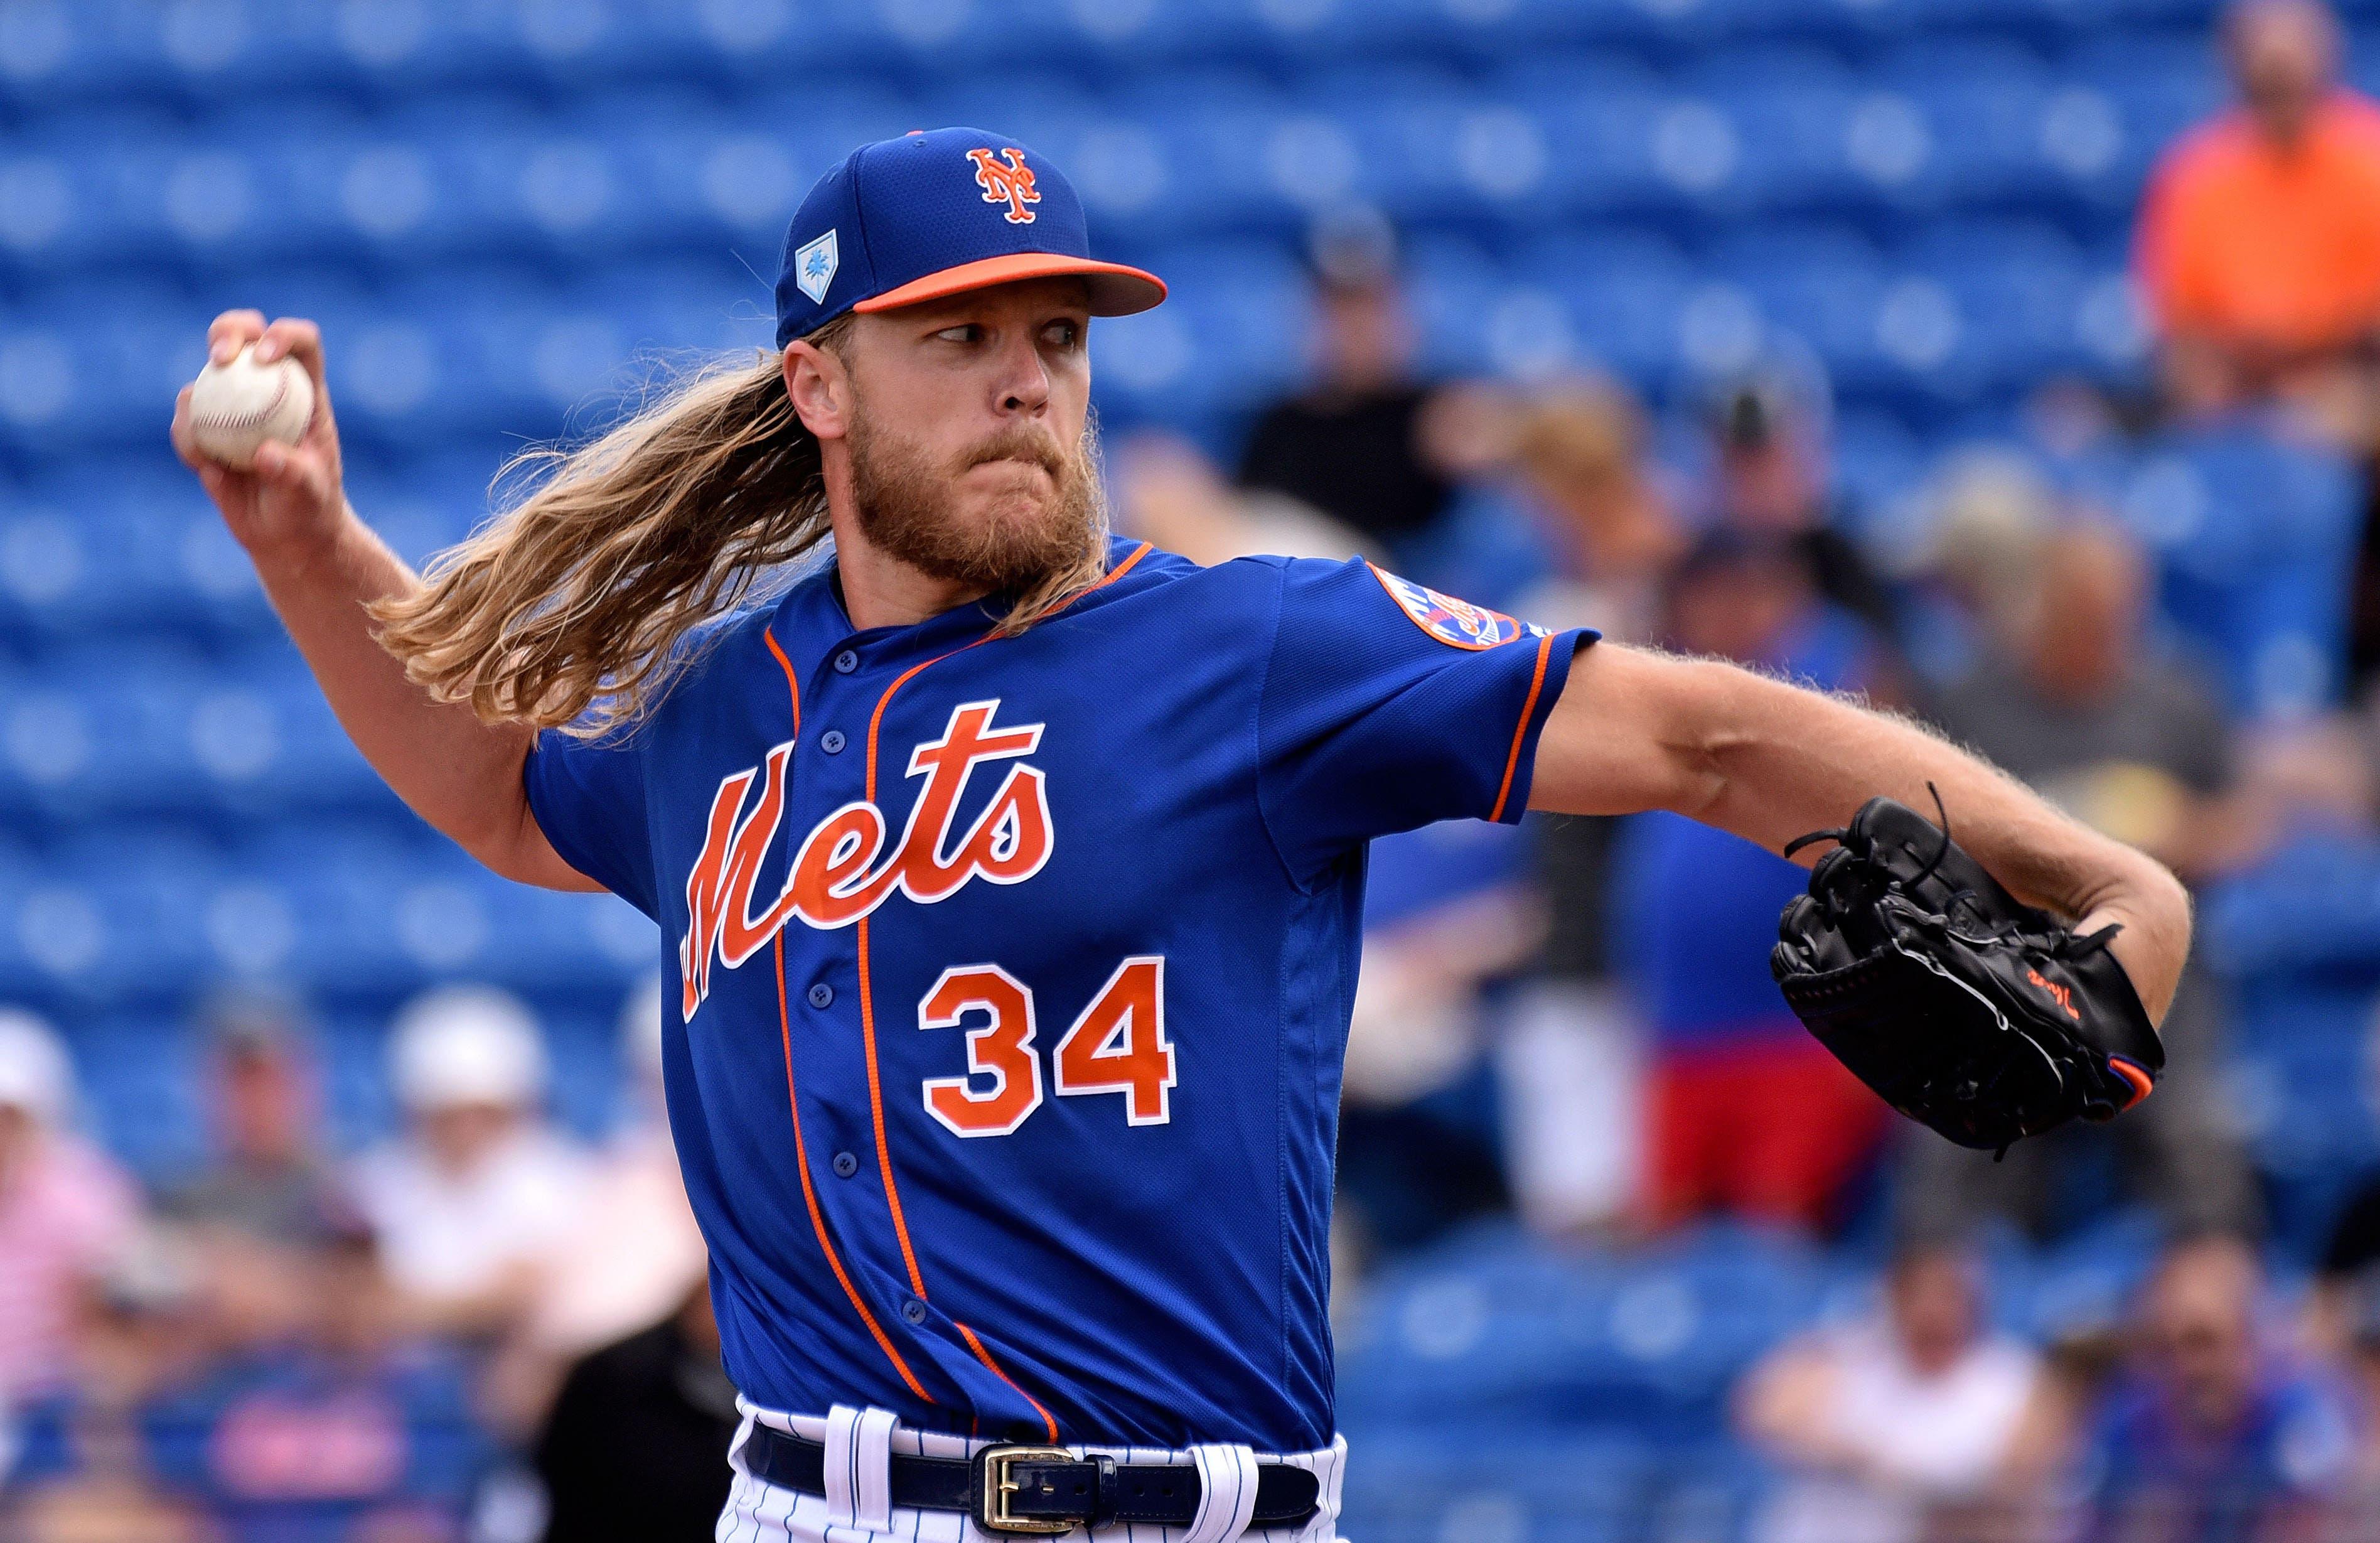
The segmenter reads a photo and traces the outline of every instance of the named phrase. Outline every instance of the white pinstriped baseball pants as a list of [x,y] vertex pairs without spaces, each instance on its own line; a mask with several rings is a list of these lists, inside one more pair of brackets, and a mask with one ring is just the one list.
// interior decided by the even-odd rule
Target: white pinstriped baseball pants
[[[950,1434],[906,1429],[887,1411],[838,1406],[826,1416],[783,1415],[738,1400],[743,1417],[730,1452],[734,1486],[714,1534],[716,1543],[1006,1543],[963,1513],[892,1507],[889,1502],[888,1457],[893,1453],[964,1459],[990,1442]],[[1179,1452],[1146,1448],[1075,1447],[1077,1453],[1104,1452],[1123,1463],[1196,1465],[1202,1475],[1202,1512],[1189,1528],[1119,1522],[1087,1535],[1091,1543],[1340,1543],[1336,1530],[1347,1443],[1342,1436],[1328,1450],[1294,1454],[1256,1453],[1246,1447],[1211,1446]],[[826,1495],[808,1495],[773,1486],[749,1474],[743,1460],[743,1446],[755,1422],[826,1445]],[[1258,1460],[1306,1468],[1320,1478],[1319,1504],[1314,1517],[1295,1527],[1251,1529],[1247,1525]]]

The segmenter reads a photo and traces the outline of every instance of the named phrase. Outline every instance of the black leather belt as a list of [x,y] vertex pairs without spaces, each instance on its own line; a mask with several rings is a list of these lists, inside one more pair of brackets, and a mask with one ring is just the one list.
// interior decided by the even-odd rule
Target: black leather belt
[[[979,1526],[995,1533],[1052,1535],[1121,1520],[1185,1527],[1196,1518],[1203,1488],[1196,1466],[1122,1464],[1103,1455],[1079,1459],[1061,1449],[1014,1445],[988,1447],[970,1459],[890,1456],[890,1502],[896,1507],[970,1513]],[[818,1495],[824,1494],[824,1445],[755,1424],[743,1452],[750,1472],[780,1488]],[[1279,1464],[1259,1464],[1252,1526],[1287,1526],[1308,1520],[1316,1511],[1320,1481],[1311,1471]]]

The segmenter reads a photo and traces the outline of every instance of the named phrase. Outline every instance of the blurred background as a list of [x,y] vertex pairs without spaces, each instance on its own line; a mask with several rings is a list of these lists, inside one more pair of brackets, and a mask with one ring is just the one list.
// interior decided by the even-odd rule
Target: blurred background
[[1350,1537],[1363,1543],[2348,1539],[2380,1536],[2380,726],[2369,687],[2380,661],[2380,6],[2086,0],[0,0],[0,1537],[52,1540],[707,1538],[732,1405],[655,1098],[658,937],[623,903],[506,887],[414,821],[347,747],[164,431],[216,310],[248,305],[322,322],[356,507],[417,562],[487,516],[491,475],[523,443],[593,429],[685,359],[766,343],[782,229],[809,181],[860,141],[952,122],[1017,135],[1070,172],[1103,253],[1165,274],[1169,304],[1095,330],[1098,393],[1120,524],[1191,555],[1366,553],[1417,580],[1535,619],[1734,657],[1919,713],[2183,872],[2201,904],[2202,959],[2167,1026],[2176,1069],[2121,1126],[2029,1142],[1998,1165],[1891,1120],[1784,1015],[1764,960],[1796,869],[1672,819],[1437,828],[1378,846],[1341,1149],[1338,1325]]

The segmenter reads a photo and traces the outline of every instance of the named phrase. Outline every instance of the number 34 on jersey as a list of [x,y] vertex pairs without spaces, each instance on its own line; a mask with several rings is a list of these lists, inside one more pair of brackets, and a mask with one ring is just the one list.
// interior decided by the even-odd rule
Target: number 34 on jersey
[[[967,1075],[927,1079],[922,1086],[925,1108],[937,1121],[962,1138],[1013,1135],[1042,1105],[1045,1092],[1034,997],[1030,988],[996,964],[947,968],[917,1005],[917,1027],[929,1031],[966,1027]],[[1174,1051],[1165,1032],[1162,955],[1135,955],[1123,961],[1050,1051],[1052,1088],[1060,1097],[1121,1095],[1126,1122],[1135,1126],[1168,1123],[1171,1091],[1176,1081]]]

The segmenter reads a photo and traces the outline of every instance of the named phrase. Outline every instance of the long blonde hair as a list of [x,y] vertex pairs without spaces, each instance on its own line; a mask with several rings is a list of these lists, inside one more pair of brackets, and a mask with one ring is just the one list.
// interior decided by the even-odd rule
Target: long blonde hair
[[[517,504],[431,562],[422,586],[370,606],[381,643],[436,700],[467,703],[484,723],[520,723],[591,738],[642,719],[697,653],[679,645],[696,625],[760,598],[831,536],[820,442],[800,422],[782,380],[782,353],[765,350],[747,367],[724,360],[681,374],[652,402],[582,445],[543,444],[516,455],[496,477],[494,487],[529,487]],[[1025,589],[998,625],[1004,633],[1020,632],[1099,579],[1105,567],[1104,520],[1098,539],[1075,563]],[[844,316],[806,339],[845,358],[850,318]]]

